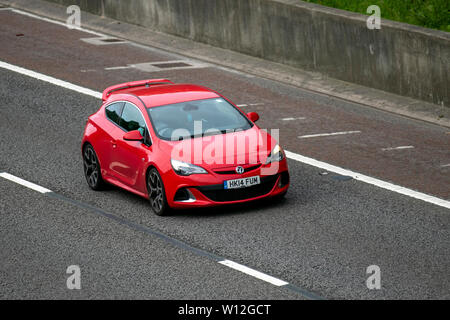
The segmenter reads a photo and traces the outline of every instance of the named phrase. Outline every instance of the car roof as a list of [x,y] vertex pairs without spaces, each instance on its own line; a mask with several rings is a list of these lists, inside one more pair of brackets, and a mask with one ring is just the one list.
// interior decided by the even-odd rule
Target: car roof
[[218,94],[207,88],[198,85],[188,84],[159,84],[148,87],[141,87],[129,88],[125,90],[117,92],[123,94],[131,94],[140,98],[144,103],[147,108],[189,101],[221,97]]

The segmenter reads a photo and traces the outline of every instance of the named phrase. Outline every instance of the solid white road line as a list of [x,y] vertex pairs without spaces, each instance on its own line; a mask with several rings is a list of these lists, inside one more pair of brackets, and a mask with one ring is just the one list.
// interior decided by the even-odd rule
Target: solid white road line
[[35,184],[27,181],[15,176],[5,172],[1,172],[3,173],[0,173],[0,177],[2,177],[6,179],[26,187],[41,193],[46,193],[53,192],[50,190]]
[[[450,202],[442,199],[399,186],[374,178],[357,173],[323,162],[294,153],[285,150],[286,156],[291,159],[320,168],[343,175],[350,176],[357,180],[361,181],[395,192],[430,203],[450,209]],[[4,68],[13,71],[63,87],[74,91],[101,99],[102,97],[102,93],[78,86],[67,82],[16,66],[0,61],[0,68]]]
[[450,164],[444,164],[446,165],[441,165],[441,167],[450,167]]
[[94,97],[100,99],[102,98],[102,93],[98,92],[64,81],[39,73],[23,68],[0,61],[0,67],[5,69],[19,73],[40,80],[68,89]]
[[307,157],[294,153],[285,150],[286,157],[290,159],[295,160],[307,164],[339,174],[345,176],[349,176],[355,179],[381,188],[385,189],[430,203],[443,207],[450,209],[450,202],[436,197],[419,192],[403,187],[371,177],[342,168],[320,161]]
[[350,134],[359,133],[362,131],[346,131],[342,132],[326,133],[319,134],[315,134],[298,136],[298,138],[302,139],[305,138],[321,137],[330,136],[343,135]]
[[254,277],[277,286],[283,286],[288,284],[289,283],[284,281],[263,273],[245,266],[229,260],[225,260],[217,262],[223,265],[227,266],[233,269]]
[[383,148],[380,150],[385,151],[398,150],[407,149],[411,149],[415,147],[413,146],[401,146],[397,147],[393,147]]

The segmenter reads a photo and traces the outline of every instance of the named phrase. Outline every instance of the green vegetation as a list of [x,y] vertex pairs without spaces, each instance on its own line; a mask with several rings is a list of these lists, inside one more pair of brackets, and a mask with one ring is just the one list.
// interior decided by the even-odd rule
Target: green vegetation
[[429,28],[438,29],[444,31],[450,32],[450,0],[303,0],[305,1],[336,8],[366,14],[367,8],[371,5],[378,5],[381,10],[381,18],[398,21]]

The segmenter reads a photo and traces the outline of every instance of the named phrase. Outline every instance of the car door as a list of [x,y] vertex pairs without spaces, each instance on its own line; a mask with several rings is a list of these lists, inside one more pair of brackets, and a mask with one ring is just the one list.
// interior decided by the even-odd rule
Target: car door
[[114,150],[112,156],[113,169],[117,179],[121,182],[134,189],[141,192],[145,192],[145,181],[139,181],[138,178],[143,176],[143,170],[145,170],[145,165],[148,161],[150,146],[140,141],[127,141],[123,139],[123,135],[127,132],[135,130],[139,130],[144,137],[148,131],[146,122],[140,109],[132,103],[126,102],[123,108],[120,120],[120,127],[123,129],[122,136],[117,139],[116,138]]
[[105,107],[105,114],[107,121],[102,122],[101,130],[99,130],[99,137],[97,140],[97,144],[96,148],[100,151],[99,154],[100,161],[102,165],[102,174],[106,174],[108,176],[114,176],[113,171],[113,167],[112,156],[115,148],[114,143],[117,139],[123,136],[124,131],[119,127],[120,119],[122,113],[123,107],[125,103],[121,101],[119,102],[113,102]]

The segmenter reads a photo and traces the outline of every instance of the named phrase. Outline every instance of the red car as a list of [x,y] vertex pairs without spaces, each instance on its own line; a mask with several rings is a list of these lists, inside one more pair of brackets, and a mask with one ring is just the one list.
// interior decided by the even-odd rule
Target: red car
[[284,196],[289,186],[289,176],[287,162],[283,151],[272,136],[253,123],[260,118],[256,112],[244,113],[230,101],[217,92],[201,86],[189,84],[177,84],[165,79],[155,79],[125,83],[107,88],[103,93],[103,103],[99,110],[88,118],[82,141],[82,153],[85,177],[91,189],[100,190],[106,182],[120,187],[150,200],[152,210],[158,215],[165,215],[170,208],[192,208],[244,202],[267,197]]

